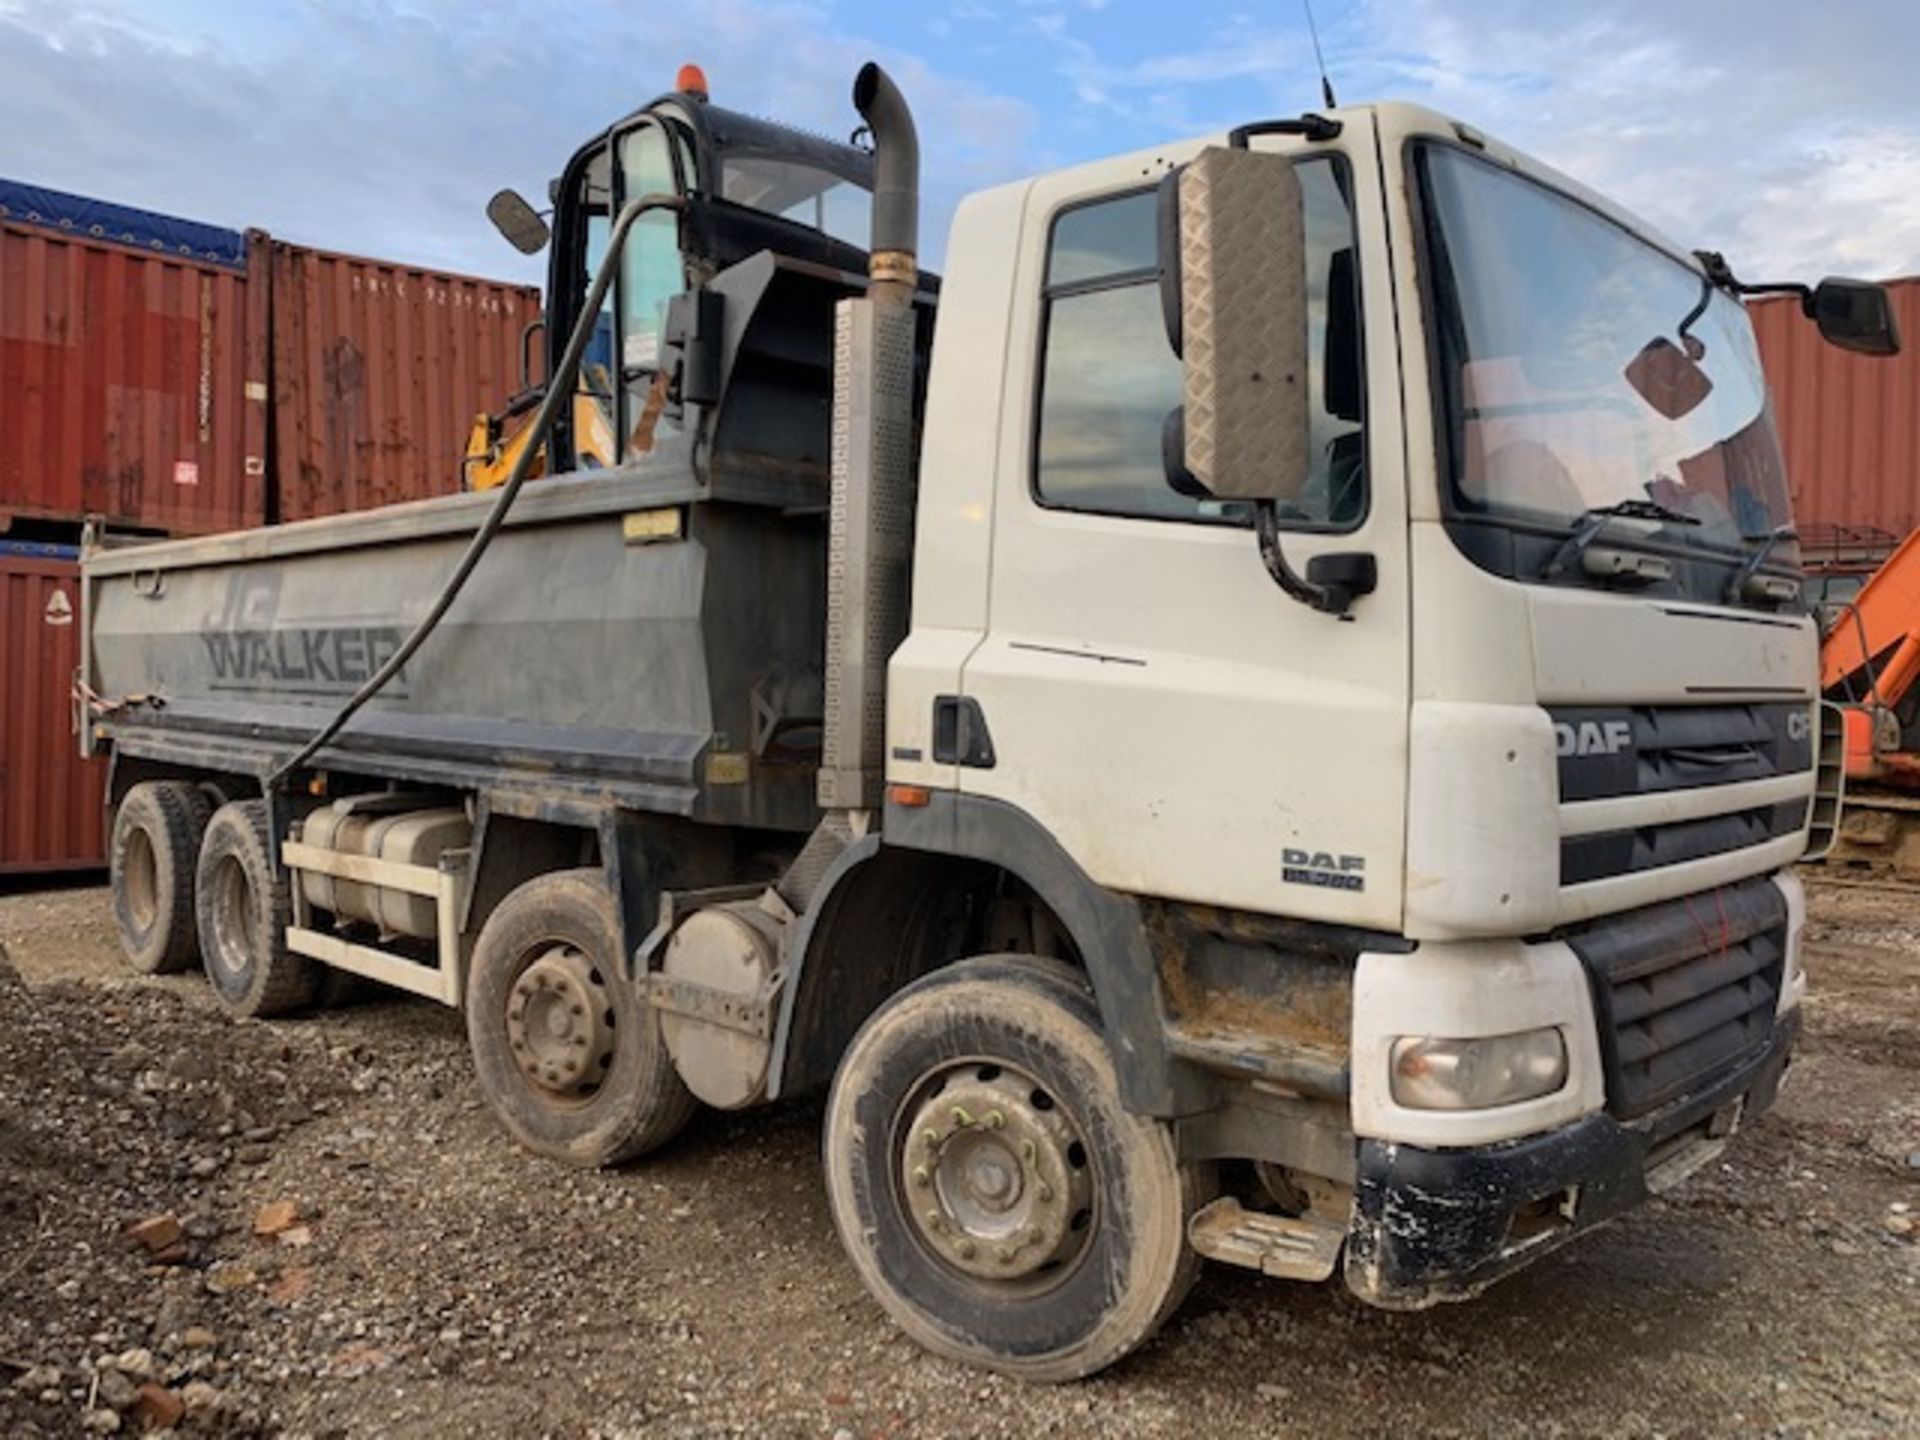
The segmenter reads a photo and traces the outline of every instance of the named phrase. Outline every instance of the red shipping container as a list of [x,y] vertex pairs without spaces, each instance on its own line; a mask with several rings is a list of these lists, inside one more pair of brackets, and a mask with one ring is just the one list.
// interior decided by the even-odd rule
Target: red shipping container
[[0,532],[17,516],[73,521],[98,513],[114,525],[180,534],[216,532],[260,524],[265,516],[266,366],[265,296],[243,271],[227,265],[8,220],[0,222]]
[[497,411],[522,385],[522,346],[527,327],[543,315],[539,289],[291,245],[250,234],[250,269],[258,276],[270,266],[276,520],[290,521],[456,492],[462,485],[461,461],[476,413]]
[[81,759],[72,719],[71,685],[78,659],[81,630],[79,568],[76,561],[47,547],[0,546],[0,873],[88,868],[105,864],[104,761]]
[[1920,525],[1920,277],[1887,281],[1904,350],[1895,357],[1864,357],[1827,344],[1802,312],[1797,297],[1766,298],[1749,303],[1784,450],[1796,522],[1803,535],[1839,532],[1880,532],[1894,541]]

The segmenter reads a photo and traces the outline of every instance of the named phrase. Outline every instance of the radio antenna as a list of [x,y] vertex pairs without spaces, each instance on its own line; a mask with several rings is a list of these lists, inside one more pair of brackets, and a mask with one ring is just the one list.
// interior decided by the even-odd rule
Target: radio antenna
[[1337,108],[1337,103],[1325,63],[1313,10],[1311,0],[1302,0],[1319,74],[1322,95],[1326,108]]

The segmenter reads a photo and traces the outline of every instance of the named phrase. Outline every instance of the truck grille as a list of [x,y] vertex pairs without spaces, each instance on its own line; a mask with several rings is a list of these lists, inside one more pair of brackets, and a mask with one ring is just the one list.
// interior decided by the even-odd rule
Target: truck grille
[[[1709,788],[1808,772],[1815,764],[1810,707],[1802,702],[1747,704],[1557,707],[1550,711],[1558,741],[1559,798],[1566,802]],[[1753,846],[1800,830],[1807,817],[1807,800],[1795,800],[1723,814],[1564,839],[1561,850],[1561,884],[1571,885],[1663,867]]]
[[1763,878],[1614,916],[1571,932],[1565,938],[1588,970],[1594,994],[1611,1113],[1622,1119],[1642,1115],[1688,1093],[1766,1045],[1771,1034],[1786,952],[1787,905],[1779,888]]
[[1711,816],[1563,839],[1561,847],[1560,883],[1569,885],[1657,868],[1753,846],[1798,831],[1806,820],[1808,800],[1798,799],[1771,805]]

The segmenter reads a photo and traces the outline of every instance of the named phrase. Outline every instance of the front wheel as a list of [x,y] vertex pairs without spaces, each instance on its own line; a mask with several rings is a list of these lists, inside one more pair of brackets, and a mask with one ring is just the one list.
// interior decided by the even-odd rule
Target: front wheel
[[1124,1110],[1092,997],[1076,972],[1018,955],[963,961],[902,991],[867,1022],[839,1066],[828,1105],[825,1158],[830,1204],[842,1242],[868,1289],[902,1328],[934,1353],[1038,1382],[1074,1380],[1113,1364],[1153,1334],[1190,1289],[1199,1263],[1185,1240],[1186,1220],[1206,1196],[1206,1173],[1180,1163],[1166,1125]]

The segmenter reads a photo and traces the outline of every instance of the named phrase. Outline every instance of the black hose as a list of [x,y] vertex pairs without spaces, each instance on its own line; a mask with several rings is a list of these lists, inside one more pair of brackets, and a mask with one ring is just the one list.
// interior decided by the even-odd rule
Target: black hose
[[323,728],[290,759],[271,773],[264,785],[269,790],[319,752],[369,700],[397,675],[449,610],[502,525],[550,431],[561,404],[572,398],[575,378],[632,225],[644,213],[661,209],[683,210],[685,202],[678,196],[651,192],[627,203],[616,218],[608,245],[558,367],[550,374],[545,395],[530,427],[528,438],[504,486],[430,609],[391,657],[347,700]]

